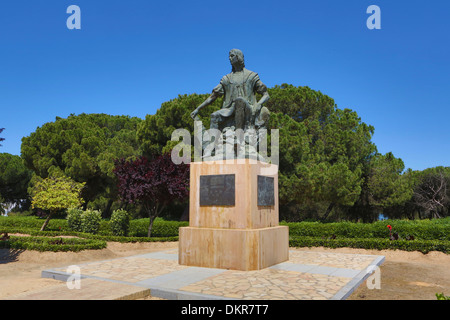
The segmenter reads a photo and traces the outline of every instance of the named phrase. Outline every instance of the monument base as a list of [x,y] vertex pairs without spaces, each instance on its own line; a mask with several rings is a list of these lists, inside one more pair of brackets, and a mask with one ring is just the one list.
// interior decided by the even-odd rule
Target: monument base
[[183,227],[179,229],[179,264],[183,265],[248,271],[253,270],[260,270],[288,260],[289,250],[289,232],[287,226],[277,226],[273,227],[254,229],[233,229],[211,228]]

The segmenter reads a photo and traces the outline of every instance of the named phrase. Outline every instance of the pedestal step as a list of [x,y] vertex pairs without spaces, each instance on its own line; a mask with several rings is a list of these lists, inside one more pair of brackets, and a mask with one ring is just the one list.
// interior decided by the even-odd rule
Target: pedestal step
[[179,263],[183,265],[248,271],[251,270],[260,270],[288,260],[289,252],[289,232],[287,226],[277,226],[275,227],[252,229],[233,229],[211,228],[183,227],[179,229]]

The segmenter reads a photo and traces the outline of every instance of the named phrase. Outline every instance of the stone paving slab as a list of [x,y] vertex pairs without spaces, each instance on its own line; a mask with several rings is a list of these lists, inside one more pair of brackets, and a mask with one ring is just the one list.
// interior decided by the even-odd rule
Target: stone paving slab
[[[163,251],[89,263],[78,265],[83,281],[92,280],[91,285],[88,281],[85,290],[99,291],[94,288],[101,285],[134,288],[138,294],[148,294],[149,289],[151,296],[174,300],[222,299],[263,300],[345,300],[373,271],[373,267],[383,264],[384,256],[291,250],[287,261],[259,271],[241,271],[183,266],[178,264],[178,251],[173,249]],[[66,268],[56,268],[43,271],[42,277],[65,281],[73,274]],[[65,293],[55,294],[56,297],[77,296],[76,290],[69,290],[64,283]],[[85,299],[97,299],[94,293],[87,295]],[[99,294],[98,299],[108,299],[105,295]],[[133,295],[125,292],[123,297],[130,297]],[[102,289],[101,291],[114,291],[117,289]]]
[[132,285],[122,284],[101,280],[91,279],[81,279],[79,289],[69,289],[66,283],[60,283],[30,292],[23,293],[6,298],[3,300],[134,300],[146,297],[150,295],[150,289],[148,288],[137,287]]

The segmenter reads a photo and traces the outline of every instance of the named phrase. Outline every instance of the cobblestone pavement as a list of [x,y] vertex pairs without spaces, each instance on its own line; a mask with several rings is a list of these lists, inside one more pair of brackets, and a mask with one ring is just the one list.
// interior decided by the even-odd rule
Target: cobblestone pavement
[[[384,256],[354,254],[330,253],[295,250],[289,250],[289,261],[284,262],[262,270],[254,271],[240,271],[183,266],[178,264],[178,253],[176,249],[163,251],[79,265],[82,278],[106,281],[126,285],[149,289],[152,296],[167,299],[206,299],[303,300],[345,299],[373,272],[375,267],[383,263]],[[68,272],[66,267],[42,271],[42,277],[66,280],[73,274]]]

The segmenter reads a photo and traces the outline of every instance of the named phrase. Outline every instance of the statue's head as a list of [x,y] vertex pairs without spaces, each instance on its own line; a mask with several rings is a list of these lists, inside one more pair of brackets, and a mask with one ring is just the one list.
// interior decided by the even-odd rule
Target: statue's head
[[229,56],[230,62],[232,66],[232,71],[236,71],[236,69],[240,70],[244,68],[245,66],[244,59],[244,55],[242,51],[238,49],[232,49],[231,51],[230,49]]

